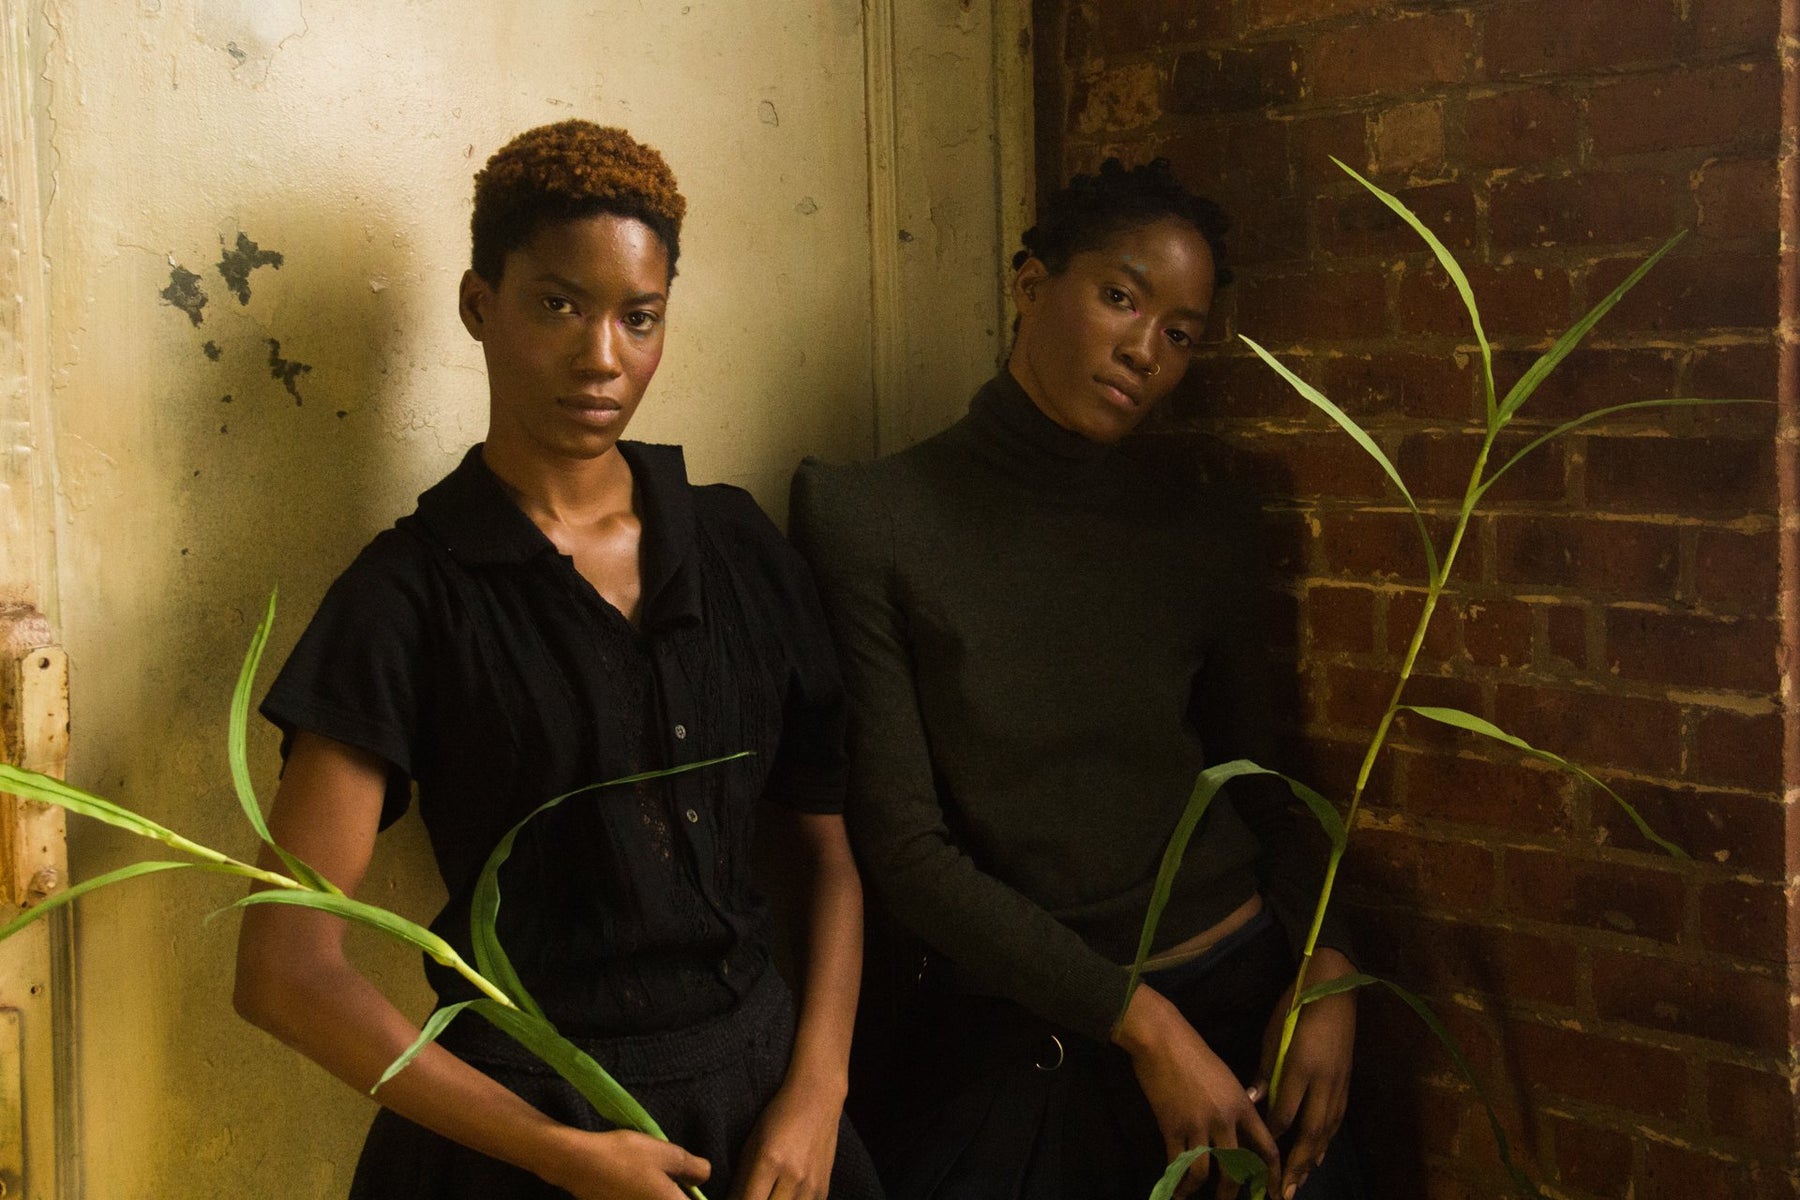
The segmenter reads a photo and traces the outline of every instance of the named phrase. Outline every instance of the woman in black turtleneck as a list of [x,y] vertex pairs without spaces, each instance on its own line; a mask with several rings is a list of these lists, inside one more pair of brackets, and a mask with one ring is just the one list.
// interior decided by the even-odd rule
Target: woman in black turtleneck
[[[1249,1146],[1281,1173],[1275,1196],[1357,1196],[1346,1152],[1321,1160],[1343,1114],[1355,1018],[1349,994],[1307,1006],[1288,1063],[1277,1112],[1262,1113],[1265,1030],[1278,1023],[1317,892],[1321,856],[1307,816],[1284,790],[1235,781],[1191,844],[1163,919],[1146,983],[1128,996],[1127,973],[1164,846],[1201,768],[1238,757],[1269,762],[1255,504],[1226,488],[1186,485],[1116,453],[1115,446],[1181,378],[1203,331],[1219,271],[1224,219],[1216,206],[1185,191],[1161,161],[1127,171],[1113,160],[1055,196],[1015,259],[1016,338],[1005,370],[976,394],[968,415],[941,435],[867,467],[804,465],[794,481],[793,534],[816,571],[853,700],[851,835],[876,896],[927,951],[878,1065],[871,1142],[894,1197],[1143,1198],[1170,1159],[1188,1146]],[[1327,927],[1310,982],[1350,972],[1339,931]],[[1202,1156],[1183,1188],[1191,1192],[1209,1172]]]

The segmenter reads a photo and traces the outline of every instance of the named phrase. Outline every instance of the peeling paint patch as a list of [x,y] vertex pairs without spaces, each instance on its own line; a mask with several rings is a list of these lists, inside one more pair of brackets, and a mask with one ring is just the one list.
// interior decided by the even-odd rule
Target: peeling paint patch
[[240,231],[237,235],[235,247],[225,249],[216,268],[241,305],[247,305],[250,299],[249,276],[254,269],[266,265],[280,270],[285,258],[280,252],[261,250],[257,244]]
[[758,106],[759,118],[763,124],[778,127],[780,123],[779,115],[775,105],[770,100],[762,100]]
[[220,360],[222,356],[222,350],[216,342],[209,340],[203,344],[202,351],[209,360],[216,362]]
[[159,292],[159,296],[168,303],[186,313],[193,325],[197,327],[202,324],[203,318],[201,311],[208,301],[206,294],[198,285],[201,277],[179,265],[172,266],[169,285]]
[[806,216],[814,215],[818,211],[819,207],[813,197],[808,196],[802,198],[795,206],[795,210],[800,214]]
[[286,391],[295,398],[297,404],[303,403],[297,384],[298,377],[313,370],[312,365],[301,362],[288,360],[281,356],[279,341],[271,337],[268,341],[269,349],[269,365],[272,378],[282,383]]

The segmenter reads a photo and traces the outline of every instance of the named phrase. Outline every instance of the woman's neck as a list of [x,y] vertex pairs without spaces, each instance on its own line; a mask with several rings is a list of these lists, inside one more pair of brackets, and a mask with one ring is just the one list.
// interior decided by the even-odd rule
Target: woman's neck
[[504,438],[493,438],[483,444],[483,460],[526,516],[549,535],[553,529],[579,529],[600,524],[634,513],[634,489],[631,468],[616,445],[592,459],[562,458],[523,450]]

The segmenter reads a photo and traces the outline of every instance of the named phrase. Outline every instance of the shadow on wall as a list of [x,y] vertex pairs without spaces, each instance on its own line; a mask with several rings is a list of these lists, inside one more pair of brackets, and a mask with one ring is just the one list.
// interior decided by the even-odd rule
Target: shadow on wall
[[[149,800],[145,811],[166,811],[179,830],[240,857],[256,846],[230,786],[225,753],[228,706],[239,665],[271,589],[281,589],[280,614],[253,694],[259,702],[325,589],[367,540],[405,510],[420,477],[435,478],[440,458],[413,445],[411,414],[396,416],[422,317],[451,299],[384,286],[385,279],[438,278],[403,261],[391,223],[368,211],[311,210],[285,206],[275,230],[221,230],[218,261],[174,267],[163,299],[183,310],[193,325],[186,359],[159,364],[165,384],[153,484],[166,511],[168,569],[149,572],[168,581],[148,636],[162,643],[136,650],[145,676],[133,763],[133,791],[186,786],[190,795]],[[194,1060],[230,1066],[251,1090],[292,1091],[300,1060],[230,1016],[233,919],[202,928],[197,917],[235,898],[213,881],[193,879],[171,885],[169,931],[181,975],[215,984],[169,990],[164,1059],[199,1088],[211,1077]],[[371,900],[424,921],[442,904],[442,889],[416,816],[385,836],[361,892]],[[428,1008],[416,956],[373,937],[352,937],[353,951],[376,981],[408,1011]],[[252,713],[250,763],[266,811],[272,801],[277,769],[277,734]],[[346,1092],[344,1112],[358,1111]]]

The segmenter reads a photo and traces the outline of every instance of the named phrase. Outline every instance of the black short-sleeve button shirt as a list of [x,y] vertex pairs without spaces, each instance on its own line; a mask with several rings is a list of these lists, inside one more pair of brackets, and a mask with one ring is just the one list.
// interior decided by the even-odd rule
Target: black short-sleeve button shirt
[[[598,1035],[672,1029],[729,1009],[767,965],[763,906],[748,876],[754,802],[764,794],[801,811],[840,812],[845,781],[842,690],[808,570],[746,493],[726,485],[690,486],[679,447],[620,442],[634,476],[642,524],[642,598],[638,628],[607,603],[513,503],[474,447],[451,474],[420,496],[417,510],[374,539],[330,589],[260,709],[284,731],[283,753],[300,727],[376,754],[390,765],[383,826],[405,811],[412,783],[449,898],[432,927],[467,955],[469,894],[492,847],[511,825],[548,797],[607,779],[749,749],[755,756],[670,778],[595,792],[570,800],[527,826],[501,876],[500,936],[526,985],[565,1034]],[[427,961],[427,975],[447,1002],[471,994],[461,978]]]

